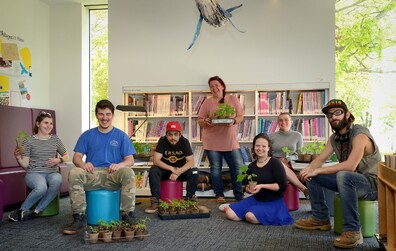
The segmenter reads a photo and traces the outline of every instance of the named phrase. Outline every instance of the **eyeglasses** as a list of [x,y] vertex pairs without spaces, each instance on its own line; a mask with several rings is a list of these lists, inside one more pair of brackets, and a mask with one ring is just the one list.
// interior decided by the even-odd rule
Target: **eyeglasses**
[[345,111],[341,110],[337,110],[332,113],[330,112],[326,113],[326,117],[329,119],[333,117],[333,115],[338,116],[339,116],[345,113]]

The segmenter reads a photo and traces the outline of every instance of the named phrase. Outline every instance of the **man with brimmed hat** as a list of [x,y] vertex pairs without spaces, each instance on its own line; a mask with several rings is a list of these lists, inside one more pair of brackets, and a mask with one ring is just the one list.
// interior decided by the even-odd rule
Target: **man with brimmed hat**
[[194,158],[190,143],[182,134],[182,130],[178,121],[169,121],[166,126],[166,135],[160,138],[154,153],[153,162],[154,165],[150,168],[149,176],[149,180],[152,197],[151,198],[151,206],[145,209],[145,213],[155,213],[158,209],[160,194],[160,182],[167,179],[174,180],[187,181],[186,195],[187,199],[196,200],[195,192],[196,192],[198,180],[198,168],[194,167]]
[[[363,243],[358,211],[358,200],[377,200],[377,163],[381,160],[381,156],[378,147],[368,129],[358,124],[353,124],[355,118],[348,109],[347,105],[341,99],[331,99],[322,110],[328,119],[334,133],[330,137],[323,152],[304,169],[300,173],[301,179],[307,182],[312,210],[313,217],[305,219],[296,220],[294,224],[295,228],[310,230],[331,230],[329,215],[329,211],[324,198],[323,187],[339,193],[343,215],[343,233],[335,239],[334,246],[341,248],[353,248]],[[325,162],[334,152],[339,162],[331,166],[321,167]]]

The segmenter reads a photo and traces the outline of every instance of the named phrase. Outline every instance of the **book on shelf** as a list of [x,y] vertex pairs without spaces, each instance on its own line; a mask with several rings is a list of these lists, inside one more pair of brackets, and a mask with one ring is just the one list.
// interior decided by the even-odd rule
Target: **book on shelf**
[[205,95],[200,95],[197,99],[193,107],[192,112],[193,115],[197,115],[200,108],[205,100],[206,100],[207,96]]

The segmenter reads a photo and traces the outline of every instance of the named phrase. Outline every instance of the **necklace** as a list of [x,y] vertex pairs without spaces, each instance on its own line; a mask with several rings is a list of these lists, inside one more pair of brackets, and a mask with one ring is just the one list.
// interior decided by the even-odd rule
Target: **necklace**
[[257,160],[257,163],[264,163],[268,161],[270,157],[268,156],[267,155],[266,159],[265,159],[261,161]]

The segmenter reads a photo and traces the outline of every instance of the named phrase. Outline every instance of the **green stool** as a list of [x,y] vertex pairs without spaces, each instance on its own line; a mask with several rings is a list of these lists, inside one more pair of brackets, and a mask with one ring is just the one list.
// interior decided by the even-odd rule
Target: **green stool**
[[[59,214],[59,194],[58,194],[45,209],[38,214],[38,216],[54,216]],[[37,206],[38,202],[32,206],[31,210],[35,210],[33,209]]]
[[[359,200],[358,203],[359,220],[361,225],[361,229],[363,237],[373,237],[376,231],[376,226],[375,201]],[[334,198],[334,232],[338,234],[342,234],[343,217],[341,205],[341,199],[338,193]]]

